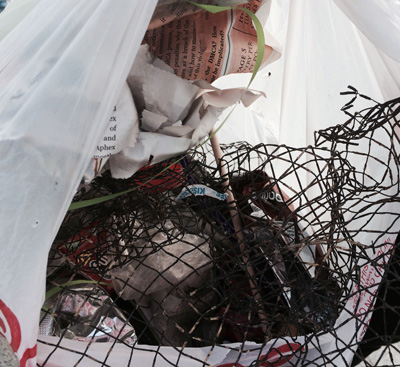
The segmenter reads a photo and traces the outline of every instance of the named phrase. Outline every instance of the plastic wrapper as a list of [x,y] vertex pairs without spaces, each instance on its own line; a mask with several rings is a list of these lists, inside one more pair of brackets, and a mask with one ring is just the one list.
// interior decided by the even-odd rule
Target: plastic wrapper
[[[160,227],[164,229],[161,233],[156,226],[149,234],[147,231],[138,236],[138,240],[129,245],[135,246],[137,255],[131,262],[120,269],[116,268],[112,271],[113,283],[117,292],[128,282],[132,287],[125,287],[121,297],[128,299],[138,299],[145,292],[147,296],[165,289],[179,288],[184,289],[199,286],[207,279],[206,275],[212,264],[209,245],[206,239],[190,234],[181,235],[178,230],[174,229],[173,223],[167,220],[166,227]],[[132,224],[138,229],[139,223]]]
[[[101,281],[104,287],[109,293],[113,292],[113,288],[111,279],[107,272],[108,263],[107,256],[110,251],[107,246],[109,243],[108,233],[104,230],[98,229],[95,222],[93,225],[83,229],[77,234],[66,241],[57,245],[55,251],[60,253],[60,255],[54,255],[54,258],[59,258],[61,254],[63,259],[68,260],[73,268],[75,267],[79,272],[87,278],[94,281]],[[82,244],[82,238],[85,238],[84,242]]]
[[61,334],[60,327],[53,315],[47,313],[42,311],[41,314],[40,322],[39,327],[39,335],[58,336],[62,335]]
[[43,317],[40,324],[40,333],[46,335],[63,335],[68,338],[81,341],[112,342],[116,340],[133,346],[137,341],[136,333],[123,314],[115,305],[105,291],[98,286],[89,283],[70,286],[55,297],[51,298],[45,302],[45,307],[51,309],[51,315],[48,314]]
[[[167,220],[160,229],[156,226],[151,230],[138,234],[138,240],[133,243],[124,245],[135,246],[136,256],[127,264],[121,267],[115,267],[111,272],[113,284],[116,292],[123,298],[127,300],[133,300],[137,303],[162,342],[167,345],[180,345],[185,339],[184,329],[188,332],[192,327],[201,312],[212,306],[214,293],[212,289],[204,286],[212,277],[212,260],[209,244],[206,238],[192,234],[183,234],[175,228],[172,222]],[[134,223],[133,227],[140,228],[140,223]]]

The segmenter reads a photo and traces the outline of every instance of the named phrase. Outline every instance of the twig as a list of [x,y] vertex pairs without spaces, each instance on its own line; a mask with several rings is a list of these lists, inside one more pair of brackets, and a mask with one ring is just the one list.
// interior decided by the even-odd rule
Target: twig
[[245,265],[246,271],[248,275],[250,288],[253,296],[256,302],[259,307],[258,311],[258,315],[262,323],[262,329],[268,341],[267,332],[267,316],[264,310],[262,309],[261,296],[258,285],[256,283],[255,271],[249,261],[249,258],[246,252],[246,246],[241,223],[234,195],[231,189],[229,180],[228,171],[225,164],[224,166],[221,162],[222,156],[223,154],[216,135],[213,128],[210,133],[210,140],[216,162],[219,166],[221,178],[225,178],[222,184],[226,187],[227,201],[230,205],[230,213],[236,236],[239,243],[239,246],[243,262]]

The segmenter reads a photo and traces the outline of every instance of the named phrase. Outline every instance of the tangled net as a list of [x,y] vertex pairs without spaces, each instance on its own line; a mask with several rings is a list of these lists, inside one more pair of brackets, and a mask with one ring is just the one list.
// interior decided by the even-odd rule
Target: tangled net
[[[368,99],[352,88],[347,93],[354,98],[343,109],[349,116],[347,123],[317,132],[315,146],[302,149],[262,144],[255,146],[240,142],[220,147],[225,155],[216,160],[207,144],[169,162],[146,166],[128,180],[113,179],[108,172],[97,178],[89,185],[82,185],[75,197],[75,202],[117,194],[109,200],[68,212],[51,250],[48,268],[48,291],[42,313],[39,342],[48,348],[50,356],[39,365],[51,365],[51,358],[60,348],[77,354],[75,365],[113,366],[108,357],[118,344],[129,349],[126,366],[136,362],[134,353],[146,352],[149,365],[250,366],[303,366],[354,365],[360,361],[373,366],[367,356],[381,346],[390,346],[400,339],[397,297],[400,287],[398,243],[399,199],[399,124],[400,98],[353,114],[348,111],[357,97]],[[92,357],[91,349],[107,341],[104,360]],[[69,350],[62,342],[68,339],[80,340],[85,347],[78,351]],[[212,359],[212,350],[224,350],[224,362],[215,364]],[[195,352],[205,348],[209,351],[205,359]],[[54,340],[42,336],[57,336]]]

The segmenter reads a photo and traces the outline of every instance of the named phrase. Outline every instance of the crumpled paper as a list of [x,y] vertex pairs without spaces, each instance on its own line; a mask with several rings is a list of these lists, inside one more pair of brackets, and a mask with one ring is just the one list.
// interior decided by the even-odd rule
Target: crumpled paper
[[97,145],[92,159],[85,173],[84,182],[89,183],[103,170],[110,156],[115,155],[127,147],[133,147],[137,141],[139,133],[139,119],[133,98],[127,83],[125,83],[121,91],[117,101],[110,115],[109,121],[101,141]]
[[[202,80],[191,82],[176,76],[171,68],[162,61],[149,54],[147,45],[142,45],[133,64],[127,79],[135,104],[140,121],[140,126],[135,114],[130,118],[125,114],[118,122],[117,128],[111,122],[107,129],[114,129],[111,133],[106,131],[104,139],[109,135],[119,143],[113,148],[102,153],[101,164],[90,168],[96,176],[103,168],[108,168],[114,178],[129,178],[138,170],[146,164],[154,164],[183,153],[200,143],[208,134],[224,109],[235,104],[240,101],[246,106],[250,105],[264,93],[253,91],[246,88],[235,88],[223,90],[216,88]],[[120,99],[128,100],[126,88],[121,95]],[[113,145],[106,141],[101,141],[98,146]],[[99,151],[94,162],[94,166],[99,160]]]

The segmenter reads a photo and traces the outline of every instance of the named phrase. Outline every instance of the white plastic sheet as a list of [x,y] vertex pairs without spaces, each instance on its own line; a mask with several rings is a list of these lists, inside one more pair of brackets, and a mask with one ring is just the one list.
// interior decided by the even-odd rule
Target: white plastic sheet
[[400,2],[396,0],[387,0],[383,2],[378,0],[370,0],[366,1],[362,0],[335,0],[335,3],[342,9],[344,13],[365,36],[379,49],[398,62],[400,62],[400,49],[395,45],[398,45],[400,32]]
[[21,366],[35,366],[36,344],[40,310],[44,297],[47,254],[69,205],[97,144],[105,130],[110,114],[124,83],[156,3],[155,0],[138,1],[132,0],[75,0],[64,2],[41,0],[17,26],[3,38],[0,44],[0,171],[0,199],[2,204],[0,227],[3,239],[0,244],[0,332],[6,336],[21,361]]
[[7,6],[5,10],[0,14],[0,41],[7,34],[28,14],[37,4],[40,0],[15,0],[12,4],[7,1]]
[[[281,46],[282,57],[259,72],[251,87],[263,91],[267,94],[267,100],[260,100],[248,109],[236,108],[235,115],[221,131],[219,138],[221,143],[242,140],[244,136],[248,142],[278,143],[298,147],[306,146],[314,143],[314,131],[344,122],[347,118],[340,110],[347,99],[339,95],[349,84],[354,86],[362,93],[380,101],[384,101],[397,97],[400,93],[400,63],[395,61],[395,54],[400,48],[400,22],[394,22],[400,15],[399,3],[395,1],[361,0],[363,1],[340,0],[336,2],[325,0],[316,2],[311,0],[268,0],[266,6],[270,6],[270,15],[266,23],[266,28]],[[228,86],[244,85],[249,79],[249,75],[230,75],[217,80],[214,84],[221,88]],[[388,40],[390,53],[386,54],[382,51]]]
[[[296,365],[298,358],[304,351],[301,346],[305,338],[299,338],[298,343],[294,343],[289,339],[274,340],[266,344],[260,352],[259,346],[254,343],[241,343],[229,344],[226,348],[222,346],[197,348],[180,348],[149,346],[139,346],[133,350],[123,344],[101,343],[95,343],[91,344],[64,339],[61,343],[62,347],[53,352],[55,344],[59,339],[52,337],[40,337],[44,343],[39,343],[39,365],[45,360],[45,356],[49,356],[47,362],[52,367],[64,367],[67,359],[72,366],[79,361],[79,366],[88,367],[97,367],[100,361],[106,360],[109,366],[133,367],[139,365],[143,366],[166,367],[174,366],[185,367],[201,367],[205,365],[219,367],[248,366],[252,365],[261,358],[267,365],[274,366]],[[80,355],[72,351],[91,356],[82,360]],[[282,355],[289,361],[282,365]],[[112,346],[112,354],[108,353]]]

